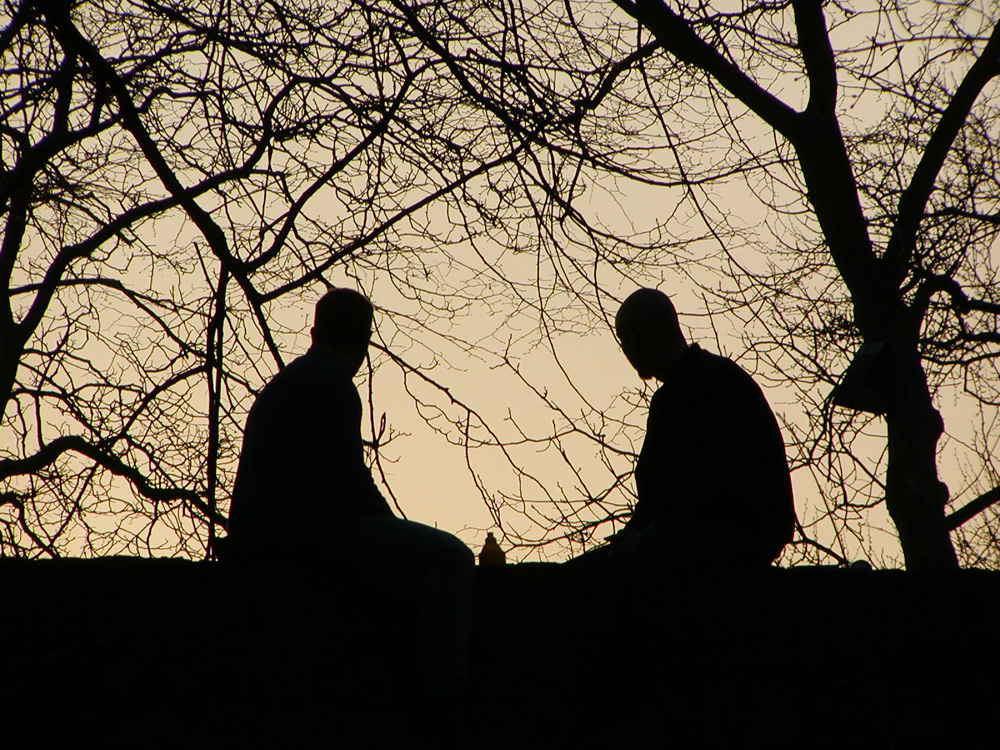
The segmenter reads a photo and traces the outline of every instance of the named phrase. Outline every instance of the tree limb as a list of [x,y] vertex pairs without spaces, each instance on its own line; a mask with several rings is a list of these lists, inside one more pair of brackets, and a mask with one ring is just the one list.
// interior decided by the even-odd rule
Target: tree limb
[[631,2],[624,0],[614,0],[616,4],[632,16],[651,32],[668,52],[682,62],[703,70],[767,123],[791,141],[797,136],[803,116],[760,86],[695,32],[687,21],[674,12],[663,0],[638,0]]
[[965,123],[974,103],[990,79],[1000,73],[1000,23],[997,23],[982,53],[969,70],[951,98],[923,152],[921,159],[899,201],[897,219],[887,245],[883,263],[897,284],[901,283],[906,273],[912,254],[918,227],[940,171],[950,151],[955,138]]
[[115,475],[127,479],[140,494],[154,502],[162,502],[183,501],[189,503],[224,529],[227,524],[227,518],[212,510],[196,492],[179,488],[155,488],[138,470],[81,437],[72,435],[57,438],[44,446],[32,456],[16,459],[8,459],[0,461],[0,479],[27,474],[35,474],[58,459],[63,454],[71,451],[86,456]]
[[1000,501],[1000,487],[995,487],[976,498],[957,510],[946,516],[945,521],[946,527],[948,531],[953,531],[977,515],[990,507]]

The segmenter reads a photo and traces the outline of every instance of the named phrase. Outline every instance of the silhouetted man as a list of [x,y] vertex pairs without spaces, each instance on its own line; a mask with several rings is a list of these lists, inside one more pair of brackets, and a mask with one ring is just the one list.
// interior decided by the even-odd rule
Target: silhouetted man
[[643,379],[655,378],[663,383],[650,400],[646,434],[635,470],[637,501],[631,520],[612,540],[612,556],[644,563],[669,563],[684,567],[721,566],[751,567],[768,565],[777,558],[793,534],[794,516],[791,484],[781,434],[775,418],[761,390],[747,373],[732,361],[685,342],[672,302],[661,292],[649,288],[637,290],[624,301],[616,317],[616,330],[626,357]]
[[378,489],[364,460],[361,433],[362,404],[352,380],[365,360],[372,330],[373,309],[368,299],[354,290],[339,288],[328,292],[317,302],[311,349],[282,369],[261,391],[247,418],[229,521],[230,546],[237,555],[250,556],[276,549],[306,549],[312,559],[330,549],[360,565],[423,573],[419,625],[421,691],[427,698],[461,695],[467,678],[474,559],[471,551],[453,535],[425,525],[396,518]]

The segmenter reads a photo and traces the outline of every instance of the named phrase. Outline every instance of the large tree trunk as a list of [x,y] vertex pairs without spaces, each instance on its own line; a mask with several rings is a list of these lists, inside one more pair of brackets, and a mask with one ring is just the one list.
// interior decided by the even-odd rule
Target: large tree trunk
[[810,88],[806,109],[798,112],[769,92],[701,35],[687,18],[688,9],[676,11],[662,0],[615,1],[654,34],[661,45],[680,61],[703,71],[793,144],[812,205],[833,260],[850,293],[858,329],[865,342],[883,345],[889,353],[882,376],[884,411],[888,425],[887,508],[899,534],[908,568],[957,568],[957,560],[943,516],[949,490],[937,478],[936,447],[943,430],[942,421],[932,402],[917,346],[921,322],[908,307],[902,287],[916,238],[916,230],[943,160],[978,93],[997,72],[996,45],[1000,45],[1000,26],[996,27],[981,59],[968,73],[933,138],[900,206],[905,225],[893,234],[893,246],[878,254],[871,239],[852,164],[839,123],[838,62],[831,42],[822,3],[811,0],[796,0],[792,3],[801,57]]
[[886,416],[888,431],[888,454],[886,500],[887,508],[897,530],[908,570],[958,568],[958,562],[945,521],[945,506],[949,497],[948,487],[939,480],[937,470],[937,443],[943,431],[943,422],[939,413],[932,403],[922,367],[914,354],[908,362],[895,362],[889,384],[891,391]]
[[813,205],[836,264],[849,289],[854,306],[856,323],[865,341],[886,345],[885,359],[880,365],[879,388],[888,428],[888,459],[886,483],[886,507],[897,529],[908,569],[939,569],[959,566],[944,518],[948,490],[937,475],[937,443],[943,431],[943,421],[933,404],[918,350],[920,322],[905,304],[902,291],[874,254],[844,145],[835,118],[818,118],[813,139],[804,139],[795,144]]

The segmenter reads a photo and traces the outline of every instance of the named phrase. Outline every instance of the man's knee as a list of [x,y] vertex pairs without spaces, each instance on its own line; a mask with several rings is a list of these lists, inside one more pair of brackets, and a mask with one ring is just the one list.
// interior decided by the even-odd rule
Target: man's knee
[[441,532],[446,535],[447,539],[443,540],[442,549],[442,556],[447,558],[453,565],[464,567],[474,567],[475,561],[475,555],[469,547],[457,537],[446,532]]
[[461,568],[474,566],[474,554],[459,538],[448,532],[422,523],[410,521],[399,521],[413,545],[411,548],[418,558],[422,558],[437,565],[443,565],[449,567]]

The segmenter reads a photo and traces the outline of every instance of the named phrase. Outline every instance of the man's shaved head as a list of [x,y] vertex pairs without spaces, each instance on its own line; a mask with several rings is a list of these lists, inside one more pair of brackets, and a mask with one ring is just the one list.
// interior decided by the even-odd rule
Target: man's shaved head
[[675,309],[669,298],[657,289],[643,288],[632,293],[623,303],[616,316],[615,323],[616,331],[625,355],[642,378],[656,377],[662,379],[665,364],[680,350],[686,346]]
[[657,289],[642,288],[632,293],[623,303],[616,316],[616,331],[621,339],[623,332],[630,334],[638,330],[653,329],[665,334],[673,332],[680,334],[679,322],[674,306],[668,297]]

